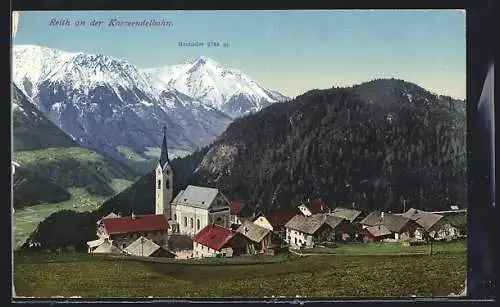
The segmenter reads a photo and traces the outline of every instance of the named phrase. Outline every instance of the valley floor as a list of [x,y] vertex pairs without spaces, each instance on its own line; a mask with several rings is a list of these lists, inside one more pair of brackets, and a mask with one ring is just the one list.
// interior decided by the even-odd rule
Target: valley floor
[[211,258],[192,262],[188,260],[166,259],[161,262],[139,261],[128,258],[72,253],[34,254],[14,254],[14,281],[17,296],[47,297],[54,296],[80,296],[84,298],[99,297],[183,297],[192,298],[239,297],[243,298],[254,297],[345,297],[436,296],[445,296],[462,291],[466,277],[467,252],[463,241],[463,249],[451,248],[432,255],[393,255],[349,256],[328,254],[298,257],[294,255],[239,257],[225,259]]
[[97,209],[106,199],[106,197],[101,197],[88,194],[84,189],[69,189],[69,190],[73,197],[69,200],[64,202],[51,204],[42,204],[15,210],[13,217],[13,245],[14,249],[20,247],[37,227],[40,222],[41,222],[53,213],[63,210],[71,210],[81,212],[91,211]]

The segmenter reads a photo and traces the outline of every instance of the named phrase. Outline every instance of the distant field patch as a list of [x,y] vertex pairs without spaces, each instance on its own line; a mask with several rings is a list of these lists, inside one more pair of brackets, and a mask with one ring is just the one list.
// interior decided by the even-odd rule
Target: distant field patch
[[79,147],[74,147],[70,148],[48,148],[39,150],[27,151],[13,152],[13,160],[20,164],[22,167],[26,164],[46,164],[55,163],[62,159],[73,159],[90,161],[95,162],[100,161],[102,156],[95,152]]
[[21,246],[33,231],[35,231],[39,223],[55,212],[63,210],[71,210],[79,212],[85,212],[97,209],[107,198],[88,194],[84,189],[73,188],[69,190],[73,197],[69,201],[51,204],[42,204],[21,209],[15,210],[13,221],[14,248],[17,248]]
[[[168,150],[169,156],[169,158],[172,159],[179,157],[181,158],[186,156],[190,154],[191,152],[185,150],[175,149],[170,149]],[[151,158],[156,158],[157,160],[160,156],[161,152],[161,148],[157,147],[147,147],[145,152],[144,155]]]

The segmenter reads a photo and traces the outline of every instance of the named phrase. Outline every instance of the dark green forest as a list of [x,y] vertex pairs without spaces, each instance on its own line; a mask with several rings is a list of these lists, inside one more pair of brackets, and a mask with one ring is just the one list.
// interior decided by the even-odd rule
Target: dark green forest
[[[403,212],[403,200],[408,207],[430,210],[448,209],[452,203],[466,208],[466,122],[465,101],[435,95],[414,84],[394,79],[380,79],[347,88],[333,88],[325,90],[312,90],[288,102],[274,104],[257,113],[235,120],[214,143],[188,157],[172,161],[175,176],[176,192],[188,184],[218,187],[229,199],[241,201],[262,208],[289,208],[308,198],[321,198],[331,207],[346,206],[368,211],[376,209],[397,212]],[[137,213],[151,213],[154,209],[154,178],[151,172],[126,190],[107,201],[95,214],[95,219],[112,211],[130,214],[132,210]]]
[[[466,208],[466,185],[465,102],[437,96],[413,84],[392,79],[373,81],[349,88],[310,91],[288,103],[275,104],[254,115],[235,121],[211,147],[200,170],[190,179],[193,184],[216,186],[232,199],[237,199],[262,207],[290,207],[307,198],[321,198],[332,206],[340,205],[358,208],[365,211],[380,209],[397,212],[403,210],[402,204],[404,199],[408,206],[430,210],[448,209],[452,202]],[[220,146],[235,146],[237,150],[231,163],[220,163]],[[218,164],[217,172],[203,171]]]

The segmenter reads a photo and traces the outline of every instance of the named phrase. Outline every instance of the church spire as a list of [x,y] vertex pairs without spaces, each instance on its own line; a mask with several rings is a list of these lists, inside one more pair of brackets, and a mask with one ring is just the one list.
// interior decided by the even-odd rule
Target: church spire
[[163,129],[163,140],[161,149],[160,162],[161,167],[165,167],[165,163],[169,162],[167,147],[166,128],[166,126],[164,126]]

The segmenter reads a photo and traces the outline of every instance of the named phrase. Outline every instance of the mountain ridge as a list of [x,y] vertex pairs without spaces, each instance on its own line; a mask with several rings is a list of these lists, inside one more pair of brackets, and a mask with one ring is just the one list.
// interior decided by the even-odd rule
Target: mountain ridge
[[208,143],[221,133],[232,119],[221,111],[210,107],[141,72],[133,65],[127,61],[97,54],[72,53],[34,45],[15,45],[13,49],[13,79],[33,100],[41,111],[62,130],[73,137],[78,144],[106,154],[127,163],[126,158],[117,150],[117,146],[125,146],[142,155],[148,147],[160,147],[162,126],[167,125],[169,143],[172,147],[191,151]]
[[241,117],[260,110],[264,107],[276,102],[288,100],[289,98],[275,91],[272,91],[263,87],[246,75],[241,70],[227,67],[212,59],[206,56],[201,56],[193,59],[187,60],[180,64],[155,68],[149,68],[141,70],[144,72],[182,92],[224,112],[235,118]]

